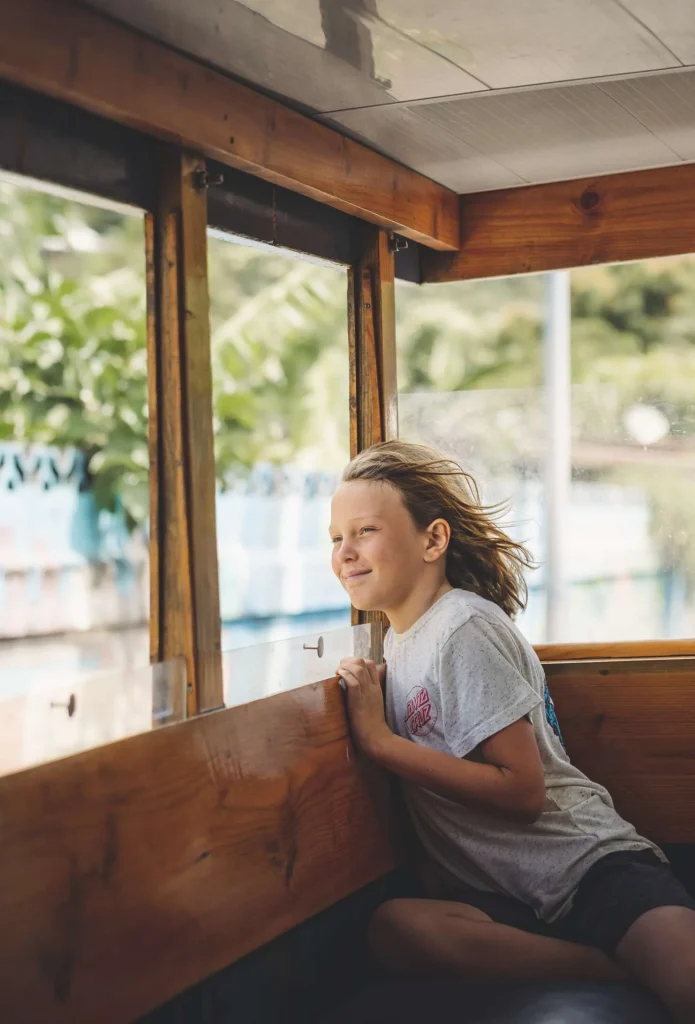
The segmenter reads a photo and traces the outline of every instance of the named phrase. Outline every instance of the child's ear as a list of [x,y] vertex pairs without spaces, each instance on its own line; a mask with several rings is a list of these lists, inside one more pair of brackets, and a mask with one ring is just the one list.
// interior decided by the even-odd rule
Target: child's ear
[[428,542],[426,550],[426,561],[436,561],[445,553],[449,544],[451,532],[450,527],[447,521],[440,518],[432,522],[428,528]]

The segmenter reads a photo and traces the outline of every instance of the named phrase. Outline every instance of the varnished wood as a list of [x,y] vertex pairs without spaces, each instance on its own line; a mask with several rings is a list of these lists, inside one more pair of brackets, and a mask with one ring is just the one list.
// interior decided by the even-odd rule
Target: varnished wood
[[333,680],[198,718],[0,780],[0,818],[4,837],[0,846],[0,1019],[15,1024],[124,1024],[389,870],[395,862],[384,808],[378,805],[349,739],[341,689]]
[[207,189],[195,186],[195,176],[205,172],[205,163],[199,157],[184,153],[180,156],[181,254],[185,317],[182,336],[183,358],[186,384],[184,418],[187,445],[189,530],[190,535],[197,691],[197,711],[207,711],[223,706],[223,688],[221,654],[221,627],[216,518],[216,475],[213,427],[212,381],[207,249]]
[[212,427],[212,388],[208,307],[205,191],[196,188],[196,174],[205,170],[204,160],[193,155],[168,149],[161,154],[161,205],[155,216],[155,297],[154,331],[157,416],[151,429],[157,432],[159,459],[156,532],[159,579],[153,581],[153,600],[159,595],[159,655],[163,659],[185,656],[190,687],[188,703],[189,714],[223,705],[218,571],[215,506],[215,466]]
[[[388,232],[366,226],[348,278],[348,315],[350,370],[350,441],[352,458],[366,447],[398,436],[395,318],[394,258]],[[352,623],[375,621],[385,623],[382,613],[358,612],[353,608]]]
[[365,228],[361,245],[350,274],[349,317],[351,440],[351,457],[371,445],[398,435],[395,321],[394,256],[390,246],[388,233],[380,229]]
[[238,168],[436,248],[455,249],[458,244],[458,203],[452,192],[327,127],[171,49],[70,0],[27,0],[0,5],[0,77],[83,107],[104,116],[200,152]]
[[536,652],[543,663],[608,659],[691,657],[695,656],[695,640],[684,638],[667,640],[588,643],[559,643],[535,645]]
[[546,665],[546,674],[569,755],[582,770],[609,789],[619,812],[644,835],[658,842],[695,842],[695,658],[655,659],[643,660],[616,660],[585,663]]
[[196,675],[189,533],[187,522],[183,413],[183,378],[181,343],[180,252],[180,222],[178,212],[163,197],[162,207],[155,216],[155,352],[157,404],[157,423],[151,427],[158,439],[157,500],[157,556],[159,580],[152,580],[153,588],[151,603],[158,599],[159,655],[161,659],[185,657],[188,682],[188,714],[195,714],[197,706]]
[[695,187],[695,164],[670,167],[461,196],[461,249],[455,254],[422,253],[423,280],[431,282],[494,277],[689,253],[695,250],[695,210],[691,201]]
[[160,507],[159,502],[160,480],[160,448],[157,389],[157,354],[158,350],[157,335],[157,279],[155,231],[155,218],[150,212],[145,217],[145,250],[147,305],[146,323],[147,333],[148,416],[149,502],[149,564],[150,586],[149,616],[150,662],[155,663],[162,661],[162,643],[160,609],[162,599],[160,563]]

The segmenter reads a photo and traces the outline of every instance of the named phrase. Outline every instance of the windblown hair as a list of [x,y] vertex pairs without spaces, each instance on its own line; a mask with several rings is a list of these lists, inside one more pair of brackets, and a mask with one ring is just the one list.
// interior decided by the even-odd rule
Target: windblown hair
[[498,605],[511,617],[526,606],[528,593],[523,570],[536,567],[530,554],[523,545],[512,540],[497,524],[496,520],[506,512],[506,505],[482,506],[475,480],[454,461],[423,445],[394,440],[375,445],[361,452],[348,464],[343,473],[342,481],[371,480],[390,484],[401,493],[405,506],[418,528],[424,530],[437,518],[446,519],[452,532],[446,555],[446,577],[451,586],[472,591]]

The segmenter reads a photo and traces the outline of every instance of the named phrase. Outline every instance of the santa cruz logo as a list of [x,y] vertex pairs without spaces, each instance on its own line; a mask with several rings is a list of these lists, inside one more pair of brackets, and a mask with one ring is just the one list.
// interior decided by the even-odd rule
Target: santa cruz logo
[[434,728],[438,717],[438,711],[427,690],[423,687],[415,687],[408,693],[405,716],[407,728],[412,736],[428,736]]

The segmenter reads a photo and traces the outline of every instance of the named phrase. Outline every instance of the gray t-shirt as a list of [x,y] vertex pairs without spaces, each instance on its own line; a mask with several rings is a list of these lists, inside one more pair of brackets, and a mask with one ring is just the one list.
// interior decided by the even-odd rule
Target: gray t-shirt
[[457,589],[447,592],[407,631],[398,635],[390,628],[385,639],[387,721],[394,732],[415,742],[465,759],[481,742],[526,716],[533,726],[545,774],[546,794],[544,810],[535,824],[518,823],[496,814],[466,807],[413,785],[404,785],[408,807],[418,836],[427,854],[455,879],[479,889],[503,892],[530,905],[539,917],[550,922],[566,913],[578,884],[592,864],[611,852],[649,848],[665,859],[662,853],[619,816],[607,791],[574,768],[565,753],[541,663],[530,645],[500,607],[468,591]]

